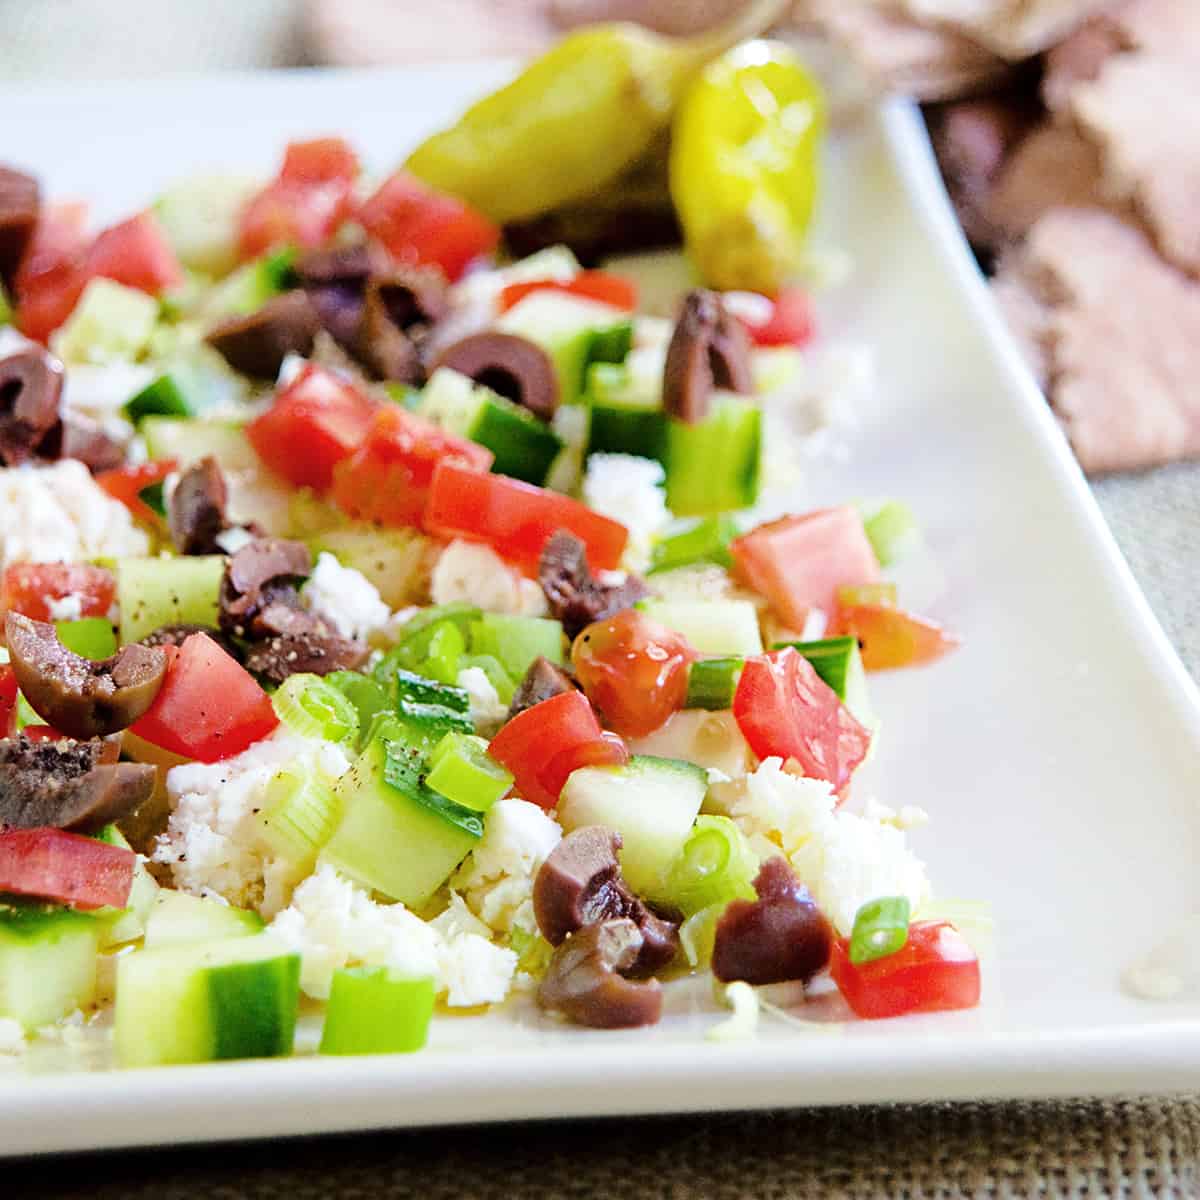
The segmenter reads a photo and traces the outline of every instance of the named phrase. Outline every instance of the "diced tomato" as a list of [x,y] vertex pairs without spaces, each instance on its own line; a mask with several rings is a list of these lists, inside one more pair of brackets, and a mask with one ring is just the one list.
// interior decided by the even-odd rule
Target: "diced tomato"
[[628,760],[628,751],[618,737],[604,734],[592,706],[581,692],[572,690],[535,705],[509,721],[490,743],[488,753],[514,775],[516,791],[524,798],[548,810],[554,808],[568,776],[580,766],[618,764]]
[[566,529],[584,541],[592,570],[614,569],[619,565],[628,537],[627,528],[565,495],[499,475],[479,474],[446,460],[436,469],[425,514],[425,529],[437,535],[489,543],[498,554],[531,575],[536,575],[539,557],[547,541],[559,529]]
[[143,212],[100,233],[87,251],[84,261],[84,272],[87,278],[104,277],[155,296],[181,284],[184,278],[182,268],[157,218],[151,212]]
[[842,938],[834,942],[830,965],[832,977],[853,1012],[861,1018],[883,1018],[918,1012],[942,1011],[971,1008],[979,1003],[981,988],[979,961],[973,949],[952,925],[943,921],[930,921],[911,924],[906,945],[893,954],[856,965],[849,960],[848,942]]
[[86,281],[82,274],[82,261],[89,240],[86,232],[87,208],[83,203],[49,204],[42,209],[31,243],[22,260],[14,280],[14,294],[17,304],[17,325],[29,337],[45,343],[52,331],[66,320],[78,300]]
[[15,673],[10,664],[0,664],[0,737],[10,737],[15,733],[18,696],[19,688]]
[[420,527],[436,466],[442,461],[454,463],[471,472],[487,472],[494,456],[485,447],[447,432],[424,419],[395,406],[380,408],[362,445],[334,470],[333,499],[349,516],[390,526]]
[[63,740],[67,736],[51,726],[43,724],[31,724],[25,726],[21,733],[31,742],[55,742]]
[[177,469],[177,461],[173,459],[161,459],[135,465],[129,465],[98,473],[95,478],[96,483],[114,499],[123,504],[136,519],[148,523],[154,523],[159,519],[157,514],[141,497],[141,493],[153,484],[162,482],[167,476]]
[[14,611],[38,621],[51,621],[50,603],[71,596],[79,596],[82,617],[106,616],[113,603],[116,589],[114,576],[108,570],[88,564],[44,563],[14,563],[6,568],[0,581],[0,612]]
[[961,640],[934,622],[886,604],[860,604],[840,607],[833,623],[832,636],[852,636],[858,639],[864,667],[869,670],[881,670],[926,664],[940,658],[961,644]]
[[168,647],[168,673],[152,706],[131,728],[136,735],[161,748],[204,762],[216,762],[237,754],[270,733],[279,723],[270,699],[251,675],[208,636],[199,632],[188,637],[173,655]]
[[541,279],[516,282],[505,287],[501,292],[499,306],[502,312],[512,308],[527,296],[537,291],[550,290],[597,301],[625,311],[633,311],[637,309],[638,297],[637,286],[633,281],[620,276],[601,271],[583,271],[570,280]]
[[769,347],[793,345],[804,346],[812,340],[815,332],[815,324],[810,297],[804,289],[793,287],[782,289],[771,303],[770,317],[765,321],[755,323],[739,312],[739,318],[755,345]]
[[734,693],[733,714],[744,737],[757,757],[795,758],[806,776],[828,781],[839,794],[843,792],[853,772],[866,756],[872,737],[841,702],[803,655],[792,647],[747,659]]
[[33,243],[22,264],[15,285],[18,307],[18,325],[30,337],[42,341],[67,320],[87,285],[93,278],[102,277],[156,295],[183,282],[182,268],[155,216],[147,211],[102,232],[88,245],[84,227],[87,211],[81,204],[51,209],[39,224]]
[[246,426],[246,435],[265,464],[292,484],[326,490],[331,485],[335,466],[358,448],[371,428],[377,405],[342,378],[315,364],[309,364],[277,395],[271,408]]
[[764,595],[781,618],[796,629],[801,629],[811,607],[833,614],[838,586],[875,583],[880,577],[880,567],[864,529],[860,513],[850,505],[777,519],[759,526],[733,541],[731,548],[736,570],[753,589]]
[[354,215],[353,183],[358,170],[358,160],[352,149],[340,139],[331,138],[289,144],[279,176],[248,202],[241,215],[239,231],[239,248],[243,258],[254,258],[281,244],[295,244],[305,247],[319,246],[332,237],[343,222]]
[[352,183],[358,175],[360,167],[357,155],[351,146],[341,138],[331,137],[291,143],[287,146],[279,176],[282,180],[305,184],[336,182]]
[[572,648],[572,666],[589,699],[603,715],[607,726],[625,737],[643,737],[657,729],[684,705],[687,693],[689,665],[697,656],[683,637],[632,608],[587,626],[576,638]]
[[37,897],[83,909],[94,909],[109,906],[122,909],[128,903],[137,857],[131,850],[54,828],[12,829],[0,834],[0,892]]
[[499,242],[500,229],[459,199],[432,190],[408,173],[400,172],[388,178],[361,207],[357,219],[370,235],[379,241],[398,261],[418,265],[437,265],[451,281],[457,279],[472,261],[493,251]]

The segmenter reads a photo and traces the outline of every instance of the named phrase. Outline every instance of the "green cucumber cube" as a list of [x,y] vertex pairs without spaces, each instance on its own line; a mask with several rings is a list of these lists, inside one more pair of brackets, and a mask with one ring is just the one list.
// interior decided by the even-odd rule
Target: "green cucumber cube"
[[261,463],[238,423],[151,415],[143,418],[140,429],[152,458],[175,458],[183,469],[207,456],[216,457],[226,472],[260,469]]
[[635,893],[652,897],[660,894],[665,876],[690,833],[707,791],[707,771],[692,762],[636,755],[622,766],[581,768],[569,775],[558,804],[559,821],[567,832],[589,825],[604,825],[620,833],[624,843],[620,855],[623,874]]
[[117,1059],[121,1066],[145,1066],[286,1055],[292,1051],[299,994],[300,957],[269,933],[146,949],[124,956],[118,964],[115,1015],[115,1043]]
[[487,655],[496,658],[513,680],[521,680],[535,659],[542,656],[557,664],[564,663],[564,638],[562,625],[558,620],[488,613],[471,626],[471,649],[474,654]]
[[202,175],[183,180],[163,194],[154,205],[155,214],[179,260],[187,268],[214,276],[222,276],[234,268],[238,259],[238,234],[241,214],[246,202],[262,186],[259,181],[239,176],[223,175]]
[[8,902],[0,907],[0,1017],[17,1020],[28,1032],[94,1003],[96,996],[98,952],[106,930],[105,921],[91,915],[49,905]]
[[102,364],[135,360],[146,348],[158,318],[159,308],[157,300],[141,291],[104,278],[95,278],[88,283],[68,321],[54,336],[53,349],[65,362]]
[[117,562],[117,595],[120,612],[120,641],[124,644],[137,641],[165,625],[186,623],[215,627],[218,621],[218,596],[225,565],[225,558],[219,555],[169,558],[123,558]]
[[145,945],[147,949],[247,936],[262,932],[265,924],[257,913],[232,907],[214,899],[194,896],[173,890],[164,889],[159,891],[146,919],[145,932]]
[[744,656],[760,654],[763,648],[759,625],[757,608],[750,600],[672,601],[651,598],[640,602],[637,607],[653,619],[683,635],[694,649],[703,654],[723,656]]
[[334,835],[321,852],[319,862],[327,862],[364,886],[418,910],[426,904],[483,836],[480,816],[433,793],[420,779],[404,781],[405,787],[389,782],[389,754],[389,725],[386,719],[348,772],[341,777],[336,787],[345,812]]
[[666,490],[668,507],[676,516],[702,516],[752,507],[757,501],[760,489],[762,422],[761,408],[753,401],[730,393],[714,393],[711,412],[703,421],[693,424],[672,418],[668,423],[666,463]]

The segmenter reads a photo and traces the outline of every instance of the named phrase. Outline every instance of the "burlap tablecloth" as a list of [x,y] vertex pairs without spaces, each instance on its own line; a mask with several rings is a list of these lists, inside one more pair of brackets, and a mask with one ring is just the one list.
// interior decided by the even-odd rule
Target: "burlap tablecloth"
[[[424,1200],[593,1200],[606,1195],[660,1200],[711,1197],[723,1200],[882,1197],[940,1200],[952,1197],[1190,1197],[1200,1195],[1200,1098],[1093,1102],[907,1106],[529,1125],[384,1134],[245,1146],[78,1157],[0,1166],[0,1196],[14,1200],[277,1200],[420,1198]],[[297,62],[311,52],[297,32],[298,0],[0,0],[0,78],[125,76]],[[1200,675],[1200,464],[1098,482],[1096,497],[1157,614],[1194,675]]]

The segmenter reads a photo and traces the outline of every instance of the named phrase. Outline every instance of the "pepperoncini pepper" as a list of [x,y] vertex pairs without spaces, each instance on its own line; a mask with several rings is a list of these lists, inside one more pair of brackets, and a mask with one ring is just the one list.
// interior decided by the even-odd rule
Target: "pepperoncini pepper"
[[633,24],[617,23],[586,28],[568,36],[534,62],[510,84],[473,105],[455,126],[431,137],[410,156],[405,168],[435,188],[456,195],[499,223],[528,219],[596,192],[638,160],[669,123],[677,103],[700,67],[730,46],[769,27],[787,6],[788,0],[753,0],[725,25],[688,39],[668,39]]
[[776,293],[801,264],[804,238],[814,210],[819,170],[818,156],[825,124],[825,103],[820,87],[790,47],[759,41],[743,44],[708,65],[687,91],[674,120],[670,168],[671,191],[690,255],[706,283],[717,288]]

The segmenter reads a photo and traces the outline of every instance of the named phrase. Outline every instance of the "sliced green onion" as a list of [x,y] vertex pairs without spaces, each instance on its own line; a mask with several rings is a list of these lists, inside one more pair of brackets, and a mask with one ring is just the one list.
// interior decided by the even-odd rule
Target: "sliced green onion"
[[895,583],[887,581],[875,582],[877,583],[838,586],[836,594],[838,604],[842,606],[872,605],[895,607],[898,601],[898,591]]
[[443,621],[436,626],[429,640],[426,656],[419,665],[419,673],[444,684],[455,685],[460,661],[466,650],[466,639],[457,625],[450,621]]
[[512,678],[518,680],[523,678],[532,662],[541,655],[557,665],[564,661],[563,632],[561,623],[551,619],[487,613],[471,625],[471,648],[473,653],[493,656],[497,659]]
[[487,741],[481,738],[452,731],[442,738],[431,755],[427,786],[459,804],[479,812],[485,812],[512,787],[513,776],[487,755]]
[[735,519],[727,513],[701,519],[682,531],[664,538],[655,545],[652,554],[650,574],[698,563],[712,563],[728,568],[732,562],[729,545],[739,532]]
[[498,659],[491,655],[482,654],[466,655],[460,662],[460,669],[474,667],[482,670],[496,691],[501,703],[510,704],[516,689],[516,683]]
[[880,564],[886,566],[892,564],[920,542],[920,530],[914,514],[909,506],[899,501],[888,501],[864,520],[864,529]]
[[434,1007],[435,987],[431,977],[411,978],[384,967],[368,968],[340,968],[334,972],[319,1050],[324,1055],[348,1055],[415,1052],[425,1046]]
[[325,683],[341,692],[355,709],[358,716],[358,745],[364,744],[373,720],[379,712],[391,712],[392,702],[387,689],[370,677],[356,671],[342,670],[324,676]]
[[904,947],[907,941],[910,918],[910,902],[905,896],[877,898],[862,905],[856,915],[849,946],[849,958],[852,963],[861,964],[894,954]]
[[664,898],[688,916],[714,905],[725,905],[735,898],[754,899],[756,894],[752,883],[760,865],[737,825],[729,817],[701,815],[667,873]]
[[680,927],[679,932],[681,947],[690,966],[694,969],[706,970],[711,962],[715,938],[716,924],[725,910],[725,904],[714,904],[688,917]]
[[738,678],[746,660],[741,657],[701,659],[692,663],[689,672],[687,693],[684,707],[694,709],[720,710],[729,709],[732,705]]
[[96,661],[108,658],[117,652],[117,641],[112,624],[104,617],[91,617],[68,621],[57,621],[55,625],[59,639],[66,648],[79,656]]
[[336,793],[323,777],[315,771],[286,768],[274,776],[268,784],[265,803],[255,816],[260,837],[267,847],[281,858],[304,870],[312,867],[320,850],[333,835],[341,815],[341,807]]
[[281,721],[301,736],[319,738],[336,743],[347,742],[356,739],[359,731],[359,712],[342,691],[315,674],[299,673],[288,677],[273,695],[272,700],[276,713]]

